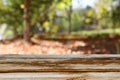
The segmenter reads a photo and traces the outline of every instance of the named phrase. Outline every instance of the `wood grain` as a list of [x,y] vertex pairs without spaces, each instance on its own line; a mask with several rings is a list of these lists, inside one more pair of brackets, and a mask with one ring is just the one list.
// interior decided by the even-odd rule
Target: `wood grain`
[[0,80],[120,80],[120,72],[109,72],[103,73],[105,72],[101,72],[97,73],[99,72],[94,72],[80,73],[62,73],[54,72],[56,73],[50,72],[52,73],[4,73],[0,74]]
[[120,80],[120,55],[81,55],[77,54],[65,55],[56,55],[48,54],[50,55],[36,54],[25,54],[16,54],[18,55],[12,54],[14,55],[0,55],[0,80]]
[[34,54],[36,55],[0,55],[0,73],[17,72],[120,72],[120,55],[38,55]]

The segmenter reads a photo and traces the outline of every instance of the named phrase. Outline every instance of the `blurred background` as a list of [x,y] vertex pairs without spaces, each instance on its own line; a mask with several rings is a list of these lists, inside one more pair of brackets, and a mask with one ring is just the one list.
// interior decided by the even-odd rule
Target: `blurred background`
[[[119,33],[120,21],[120,0],[34,0],[36,1],[32,1],[30,7],[30,23],[32,30],[31,34],[48,33],[54,34],[61,33],[81,34],[89,35],[93,33],[93,34],[112,33],[112,32]],[[3,39],[8,38],[14,35],[22,35],[23,33],[23,14],[24,4],[24,0],[0,0],[0,39]]]
[[[30,37],[31,36],[43,38],[47,38],[66,37],[70,38],[72,36],[78,36],[79,34],[79,37],[84,35],[85,36],[90,36],[92,37],[96,35],[99,36],[109,34],[114,34],[119,35],[120,33],[120,0],[0,0],[0,40],[4,40],[13,38],[15,36],[19,36],[24,37],[22,36],[26,34],[25,32],[26,26],[24,25],[28,23],[29,26],[26,27],[29,27],[30,25],[30,29],[28,29]],[[114,48],[118,50],[118,48],[119,44],[118,44],[113,45],[118,47]],[[27,15],[27,11],[24,10],[28,10],[29,13]],[[28,16],[25,18],[22,16],[24,16]]]

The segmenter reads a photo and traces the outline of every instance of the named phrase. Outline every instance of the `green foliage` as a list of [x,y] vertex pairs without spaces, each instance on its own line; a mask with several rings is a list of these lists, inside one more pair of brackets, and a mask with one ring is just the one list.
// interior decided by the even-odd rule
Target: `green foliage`
[[[32,29],[31,33],[34,32],[32,33],[38,32],[38,30],[42,28],[43,30],[43,32],[50,33],[62,32],[66,32],[68,29],[68,16],[67,14],[70,4],[71,6],[72,0],[32,0],[32,2],[30,6],[30,16],[31,20],[30,21]],[[84,9],[80,9],[82,8],[72,10],[72,31],[77,31],[85,29],[86,26],[92,27],[90,26],[96,25],[95,28],[96,29],[102,29],[103,27],[108,28],[115,27],[113,26],[119,27],[120,25],[119,21],[120,17],[116,15],[120,15],[119,6],[112,6],[112,3],[116,0],[95,0],[95,7],[88,7]],[[0,0],[0,24],[2,24],[6,23],[14,33],[15,34],[22,34],[23,32],[23,10],[25,6],[24,5],[24,0],[6,0],[6,3],[3,2],[3,0]],[[5,34],[7,35],[10,33],[9,31]],[[114,24],[113,22],[114,20]],[[115,24],[117,25],[114,25]]]
[[116,34],[120,35],[120,28],[116,28],[114,31],[113,29],[102,29],[98,31],[96,30],[87,31],[89,30],[78,31],[72,32],[72,35],[83,35],[92,36],[99,35],[110,34],[114,32],[115,31],[115,35]]
[[96,14],[94,9],[93,8],[88,6],[85,10],[84,14],[85,14],[84,18],[84,22],[86,26],[89,25],[93,25],[95,20],[97,20],[95,18]]
[[69,4],[70,6],[72,1],[70,0],[58,0],[57,8],[59,9],[63,9],[68,8]]
[[73,9],[72,20],[72,24],[73,28],[72,26],[72,31],[77,31],[82,30],[84,23],[83,24],[84,13],[83,12],[79,10],[75,11]]
[[108,28],[112,27],[113,23],[112,25],[112,10],[111,12],[112,6],[111,6],[113,2],[113,0],[98,0],[98,2],[95,2],[95,7],[97,8],[97,12],[96,19],[98,23],[98,26],[102,27],[100,28],[104,27],[108,27]]
[[[112,14],[113,22],[113,23],[115,27],[120,27],[120,10],[119,12],[120,8],[120,2],[118,2],[119,4],[115,6],[113,6]],[[120,0],[118,0],[118,1],[119,1]]]
[[19,2],[20,4],[22,0],[14,0],[16,1],[12,0],[7,0],[7,4],[4,4],[4,2],[0,3],[0,7],[1,5],[0,10],[0,17],[1,15],[0,22],[1,24],[5,23],[12,27],[13,30],[16,34],[17,30],[19,30],[19,27],[22,27],[22,10],[20,9]]
[[[30,19],[31,25],[32,27],[36,27],[37,26],[38,28],[42,27],[44,28],[45,26],[41,26],[47,21],[51,24],[51,26],[47,26],[46,27],[46,30],[52,30],[52,32],[58,32],[54,30],[57,30],[57,27],[50,27],[53,26],[56,26],[54,25],[59,26],[55,24],[54,21],[56,17],[57,13],[55,13],[59,10],[62,10],[67,8],[71,3],[71,0],[67,1],[69,0],[32,0],[32,2],[30,6],[30,12],[29,12],[31,20]],[[0,22],[1,24],[5,23],[9,25],[9,27],[11,27],[15,34],[19,34],[18,33],[22,34],[23,28],[23,10],[25,6],[24,5],[24,0],[6,0],[6,4],[5,5],[3,0],[0,0]],[[36,24],[40,24],[39,26]],[[53,29],[49,29],[49,28],[53,28]],[[48,31],[46,31],[46,32],[50,32]]]

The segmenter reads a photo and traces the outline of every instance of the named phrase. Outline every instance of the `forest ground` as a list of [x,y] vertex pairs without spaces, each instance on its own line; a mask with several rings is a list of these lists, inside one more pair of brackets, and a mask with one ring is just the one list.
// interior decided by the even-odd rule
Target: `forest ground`
[[24,42],[23,39],[19,38],[13,40],[1,41],[0,44],[0,54],[116,54],[120,53],[120,37],[119,35],[111,34],[107,35],[99,36],[90,37],[84,36],[79,36],[72,38],[70,38],[66,39],[68,38],[54,39],[40,39],[32,38],[31,41],[35,44],[29,44]]

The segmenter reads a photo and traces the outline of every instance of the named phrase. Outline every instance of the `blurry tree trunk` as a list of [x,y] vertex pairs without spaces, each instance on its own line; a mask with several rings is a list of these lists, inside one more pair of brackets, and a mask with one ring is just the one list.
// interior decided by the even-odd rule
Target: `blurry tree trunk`
[[71,34],[72,24],[72,5],[70,5],[68,12],[68,33]]
[[25,8],[24,9],[24,31],[23,36],[25,41],[28,42],[30,41],[30,24],[29,11],[31,0],[25,0],[24,3]]

